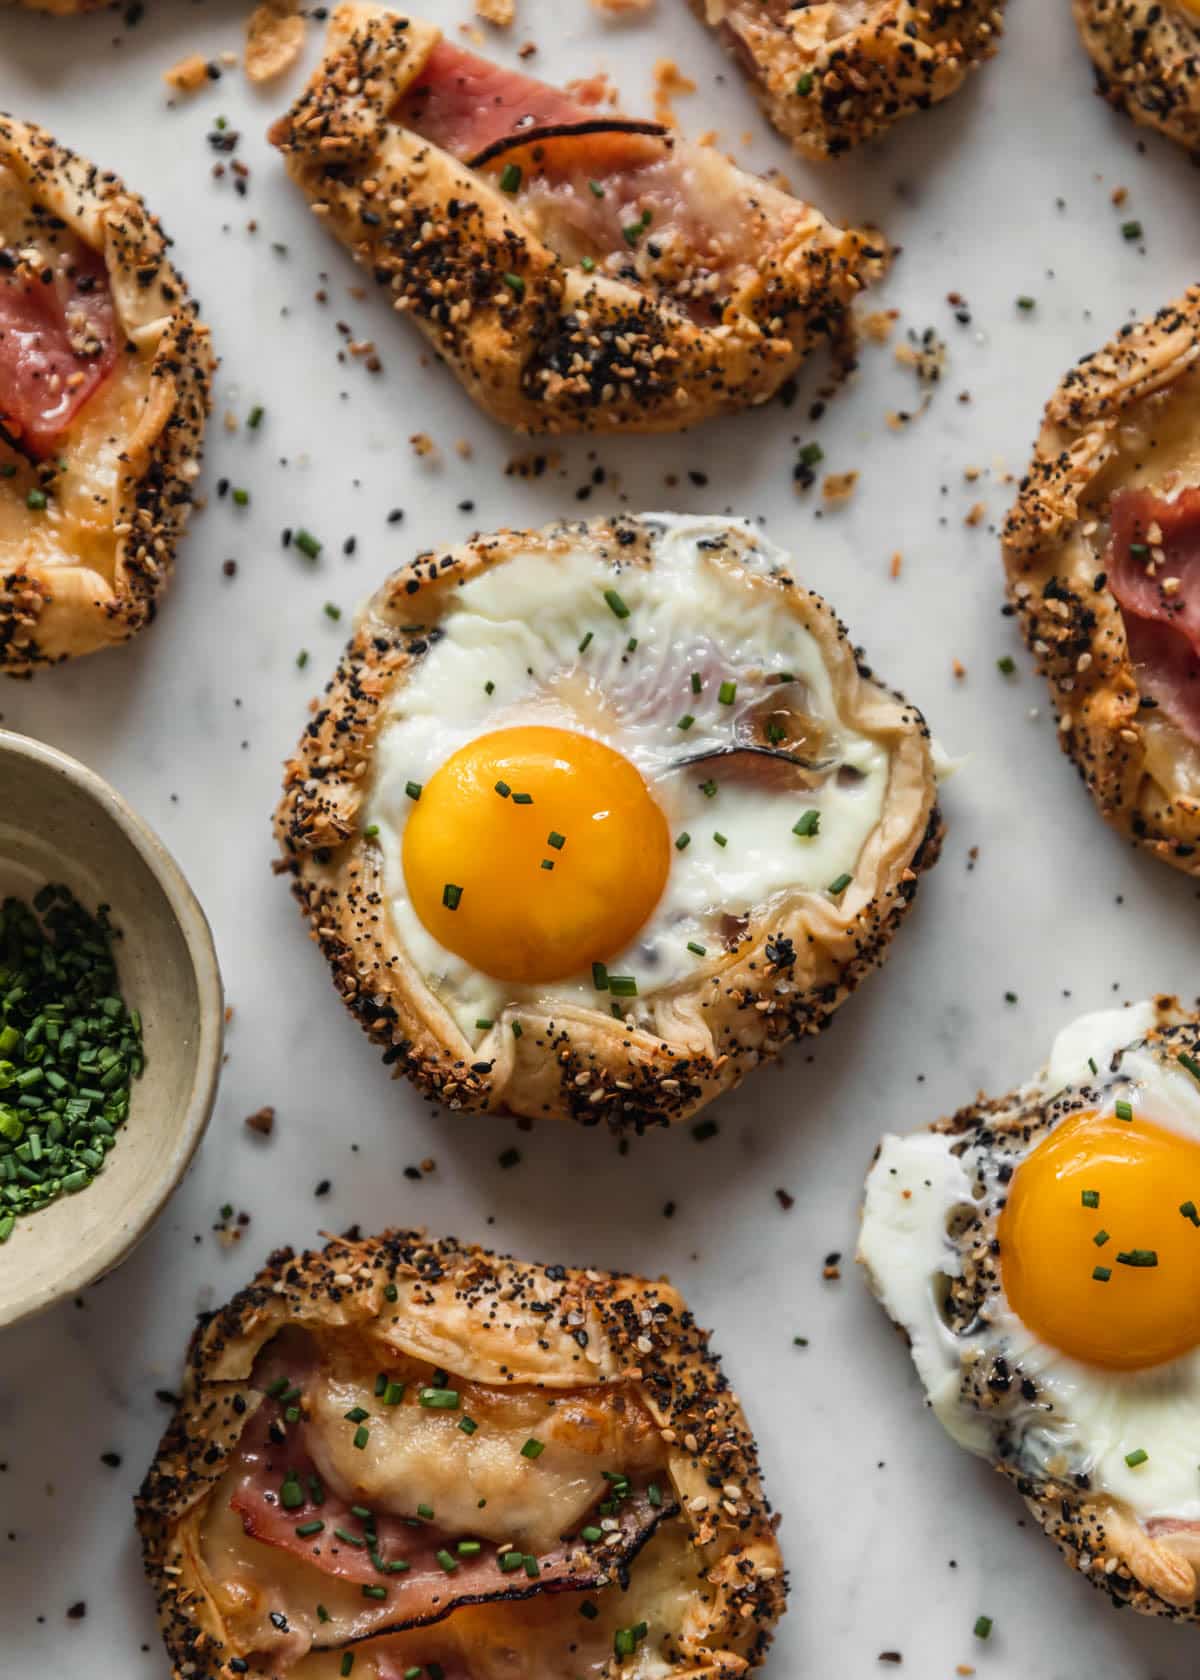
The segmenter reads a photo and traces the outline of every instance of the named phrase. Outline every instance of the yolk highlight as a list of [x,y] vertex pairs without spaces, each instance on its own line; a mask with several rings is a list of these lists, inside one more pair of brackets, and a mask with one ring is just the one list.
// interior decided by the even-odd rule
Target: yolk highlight
[[622,951],[654,909],[667,879],[672,849],[666,820],[638,771],[626,758],[594,739],[565,729],[525,725],[477,737],[449,758],[425,785],[408,818],[403,837],[403,867],[411,902],[422,923],[440,943],[492,977],[524,983],[563,979]]
[[[1179,1209],[1187,1203],[1200,1207],[1200,1144],[1137,1117],[1127,1122],[1114,1115],[1083,1112],[1062,1121],[1016,1170],[998,1230],[1003,1287],[1014,1312],[1041,1340],[1080,1362],[1115,1369],[1146,1369],[1178,1357],[1200,1343],[1200,1229]],[[1097,1267],[1109,1270],[1107,1282],[1094,1276]]]

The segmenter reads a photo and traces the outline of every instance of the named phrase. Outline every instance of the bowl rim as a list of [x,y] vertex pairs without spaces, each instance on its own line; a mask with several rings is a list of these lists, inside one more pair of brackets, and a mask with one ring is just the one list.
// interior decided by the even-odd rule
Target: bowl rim
[[117,1230],[60,1273],[54,1282],[39,1286],[7,1308],[0,1308],[0,1328],[20,1323],[99,1279],[120,1264],[150,1230],[181,1182],[209,1122],[217,1095],[224,1032],[224,993],[214,942],[206,915],[178,864],[155,832],[114,787],[79,760],[35,738],[0,728],[0,755],[26,759],[60,775],[103,808],[158,882],[184,940],[197,988],[199,1016],[195,1075],[179,1134],[156,1187],[127,1227]]

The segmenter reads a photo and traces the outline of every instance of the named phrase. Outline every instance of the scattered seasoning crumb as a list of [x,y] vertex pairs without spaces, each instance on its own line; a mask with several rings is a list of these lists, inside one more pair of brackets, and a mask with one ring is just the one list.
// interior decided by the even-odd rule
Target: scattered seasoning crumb
[[74,1603],[67,1608],[66,1615],[68,1619],[79,1620],[83,1619],[87,1613],[87,1607],[86,1602],[81,1600]]
[[841,1276],[840,1267],[841,1255],[840,1251],[834,1251],[826,1255],[821,1274],[825,1280],[834,1281],[839,1280]]
[[264,1136],[270,1136],[274,1129],[276,1114],[274,1106],[265,1106],[246,1117],[244,1123],[249,1130]]
[[475,15],[496,28],[508,28],[514,23],[516,14],[516,0],[475,0]]
[[654,64],[654,107],[656,120],[668,129],[678,126],[672,102],[674,98],[689,95],[696,91],[696,82],[681,72],[674,59],[660,58]]
[[898,551],[892,554],[889,568],[889,572],[892,579],[896,580],[900,578],[903,564],[903,555]]
[[878,1658],[879,1662],[894,1665],[900,1665],[902,1662],[902,1654],[898,1651],[889,1650],[880,1653]]
[[210,68],[208,63],[200,54],[191,54],[180,60],[164,72],[164,79],[173,92],[184,94],[191,94],[197,92],[211,79],[216,79],[215,75],[210,77]]
[[964,524],[973,528],[978,526],[983,520],[986,514],[986,505],[982,502],[975,502],[964,517]]
[[785,1188],[777,1188],[775,1191],[776,1198],[781,1208],[785,1211],[789,1211],[795,1206],[795,1199]]
[[843,473],[826,475],[822,485],[822,498],[831,505],[839,505],[847,501],[853,494],[859,478],[857,470]]
[[510,1169],[519,1164],[522,1158],[519,1150],[514,1147],[510,1147],[501,1152],[497,1158],[499,1166],[503,1169]]
[[421,458],[427,458],[436,454],[436,446],[432,439],[427,433],[419,432],[412,435],[409,440],[414,453]]

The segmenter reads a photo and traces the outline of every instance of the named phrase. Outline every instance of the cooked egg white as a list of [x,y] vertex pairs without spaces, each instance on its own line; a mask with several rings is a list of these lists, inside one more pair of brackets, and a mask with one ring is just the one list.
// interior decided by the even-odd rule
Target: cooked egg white
[[[1193,1253],[1200,1255],[1200,1231],[1181,1209],[1192,1198],[1200,1207],[1200,1085],[1162,1040],[1144,1040],[1159,1019],[1150,1005],[1084,1016],[1059,1034],[1044,1073],[1020,1093],[1012,1113],[1026,1123],[1004,1132],[1002,1114],[963,1134],[937,1133],[885,1137],[867,1183],[859,1251],[873,1289],[890,1315],[907,1333],[917,1369],[937,1417],[961,1446],[1025,1473],[1113,1495],[1142,1519],[1200,1520],[1200,1331],[1194,1330]],[[1041,1231],[1020,1224],[1022,1253],[1013,1253],[1014,1235],[1001,1240],[994,1278],[972,1323],[945,1310],[948,1290],[979,1262],[1019,1193],[1054,1211]],[[1079,1305],[1064,1339],[1088,1345],[1089,1358],[1072,1357],[1021,1320],[1005,1287],[1019,1270],[1033,1299],[1053,1311],[1066,1290]],[[1178,1357],[1127,1369],[1142,1321],[1158,1310],[1182,1323],[1182,1339],[1197,1338]],[[1139,1150],[1154,1147],[1167,1157],[1168,1192],[1145,1189]],[[1042,1170],[1038,1151],[1062,1141],[1072,1126],[1070,1160],[1057,1156],[1053,1177]],[[1011,1380],[997,1396],[985,1381],[998,1357]],[[1156,1254],[1150,1267],[1117,1262],[1135,1248]],[[1082,1241],[1084,1257],[1061,1260],[1062,1244]],[[1130,1163],[1114,1165],[1113,1137],[1131,1151]],[[1079,1190],[1090,1182],[1116,1188]]]
[[[648,915],[620,950],[594,952],[611,973],[634,978],[638,992],[619,1006],[636,1014],[640,1000],[685,981],[722,950],[728,919],[761,909],[789,888],[825,892],[841,875],[853,875],[857,858],[881,815],[889,768],[886,749],[843,726],[818,646],[801,622],[780,608],[775,590],[747,587],[745,577],[784,568],[784,556],[760,537],[745,564],[706,551],[705,543],[729,531],[729,521],[650,515],[661,532],[653,567],[617,567],[584,550],[519,555],[467,582],[440,623],[442,633],[395,699],[377,737],[376,772],[363,819],[377,827],[386,893],[397,931],[412,959],[473,1040],[508,1005],[546,999],[607,1008],[610,1000],[597,992],[589,963],[551,982],[502,979],[446,947],[417,912],[406,870],[406,830],[418,809],[409,785],[425,788],[452,755],[487,734],[532,726],[572,732],[601,743],[638,772],[667,825],[662,835],[623,836],[624,843],[665,849],[665,880]],[[734,774],[718,759],[699,765],[681,764],[742,740],[747,715],[773,697],[789,699],[820,725],[820,738],[805,748],[824,766],[809,789],[763,785],[756,775]],[[545,857],[562,875],[587,837],[577,831]],[[798,836],[792,829],[809,809],[819,814],[816,832]],[[464,918],[472,908],[465,898],[454,914]]]

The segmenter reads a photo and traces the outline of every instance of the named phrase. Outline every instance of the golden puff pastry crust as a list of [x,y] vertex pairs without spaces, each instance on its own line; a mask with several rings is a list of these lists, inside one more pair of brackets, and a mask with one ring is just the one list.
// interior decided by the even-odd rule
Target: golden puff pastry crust
[[1129,522],[1130,497],[1144,497],[1151,516],[1162,497],[1178,499],[1200,483],[1200,429],[1195,419],[1200,388],[1200,287],[1192,287],[1181,299],[1129,328],[1070,370],[1047,405],[1033,460],[1003,531],[1009,594],[1054,699],[1062,747],[1071,756],[1105,820],[1164,861],[1191,874],[1200,873],[1200,664],[1183,645],[1159,646],[1175,622],[1187,629],[1200,581],[1176,561],[1153,517],[1133,532],[1147,540],[1114,548],[1114,509],[1118,536]]
[[[287,771],[275,825],[285,873],[333,972],[339,994],[399,1074],[406,1073],[427,1096],[455,1109],[567,1118],[624,1131],[683,1121],[793,1039],[821,1031],[856,985],[879,963],[914,897],[920,873],[936,862],[943,834],[928,730],[918,710],[885,687],[866,669],[831,607],[772,562],[747,528],[715,520],[699,545],[734,590],[770,590],[773,610],[788,615],[812,636],[831,686],[839,722],[886,752],[887,773],[881,808],[840,895],[792,887],[749,915],[727,918],[734,926],[686,978],[647,995],[614,1020],[615,1004],[527,996],[498,1012],[484,1041],[471,1042],[402,943],[387,901],[383,857],[366,814],[380,729],[433,648],[464,584],[517,556],[583,553],[612,568],[610,582],[653,565],[673,522],[646,516],[479,537],[445,553],[425,553],[390,578],[371,600]],[[785,832],[809,799],[788,811]]]
[[573,1660],[595,1673],[736,1679],[759,1664],[785,1603],[783,1566],[743,1410],[683,1302],[669,1286],[622,1275],[526,1263],[421,1233],[392,1231],[374,1239],[333,1241],[321,1252],[278,1251],[249,1287],[202,1321],[191,1341],[180,1400],[136,1501],[145,1561],[176,1680],[232,1680],[239,1674],[317,1680],[343,1673],[349,1651],[356,1680],[394,1680],[412,1665],[477,1680],[572,1672]]
[[[477,403],[497,420],[523,432],[664,432],[769,399],[817,344],[846,335],[849,305],[886,259],[873,235],[837,228],[812,206],[737,170],[712,148],[679,143],[660,126],[599,113],[568,95],[461,51],[434,25],[356,0],[334,11],[324,58],[304,94],[271,133],[317,213],[431,342]],[[478,87],[484,93],[465,109],[455,94]]]
[[[1200,1622],[1200,1524],[1159,1518],[1144,1522],[1121,1498],[1087,1485],[1090,1478],[1036,1474],[1030,1467],[993,1459],[995,1469],[1016,1486],[1035,1518],[1069,1565],[1110,1597],[1114,1605],[1176,1620]],[[1050,1093],[1044,1075],[1000,1098],[981,1098],[931,1126],[928,1132],[959,1140],[968,1148],[981,1139],[995,1157],[1010,1160],[996,1200],[979,1190],[982,1218],[959,1217],[950,1229],[963,1255],[962,1276],[949,1279],[944,1322],[967,1339],[978,1333],[979,1312],[1001,1293],[997,1220],[1013,1170],[1031,1140],[1076,1109],[1104,1105],[1104,1083],[1120,1071],[1121,1051],[1092,1075],[1092,1086],[1080,1094]],[[1037,1408],[1044,1403],[1033,1366],[1011,1365],[983,1345],[970,1365],[963,1361],[962,1392],[997,1431],[1005,1431],[1005,1409],[1022,1389],[1021,1401]],[[1154,997],[1145,1034],[1131,1049],[1147,1045],[1168,1062],[1200,1053],[1200,1015],[1184,1010],[1174,996]],[[884,1269],[860,1251],[872,1289],[887,1305]],[[943,1421],[948,1402],[944,1391],[936,1403]],[[1026,1335],[1027,1352],[1037,1353],[1037,1338]],[[1018,1425],[1008,1427],[1008,1440],[1021,1438]],[[1063,1426],[1067,1433],[1081,1426],[1069,1419]],[[910,1340],[909,1328],[896,1320],[897,1327]]]
[[1093,63],[1098,92],[1111,106],[1195,152],[1200,146],[1200,12],[1184,0],[1073,0],[1073,10],[1082,41]]
[[972,70],[995,53],[1003,28],[1004,0],[953,0],[934,6],[903,0],[820,0],[802,7],[789,6],[786,0],[690,0],[696,13],[715,31],[748,76],[769,121],[801,152],[813,158],[836,157],[889,128],[897,119],[930,107],[955,93]]
[[0,670],[16,675],[122,641],[152,621],[191,502],[208,408],[213,361],[209,335],[168,257],[166,241],[156,220],[113,174],[102,172],[38,128],[0,116],[0,322],[36,330],[38,350],[18,380],[6,366],[0,421]]

